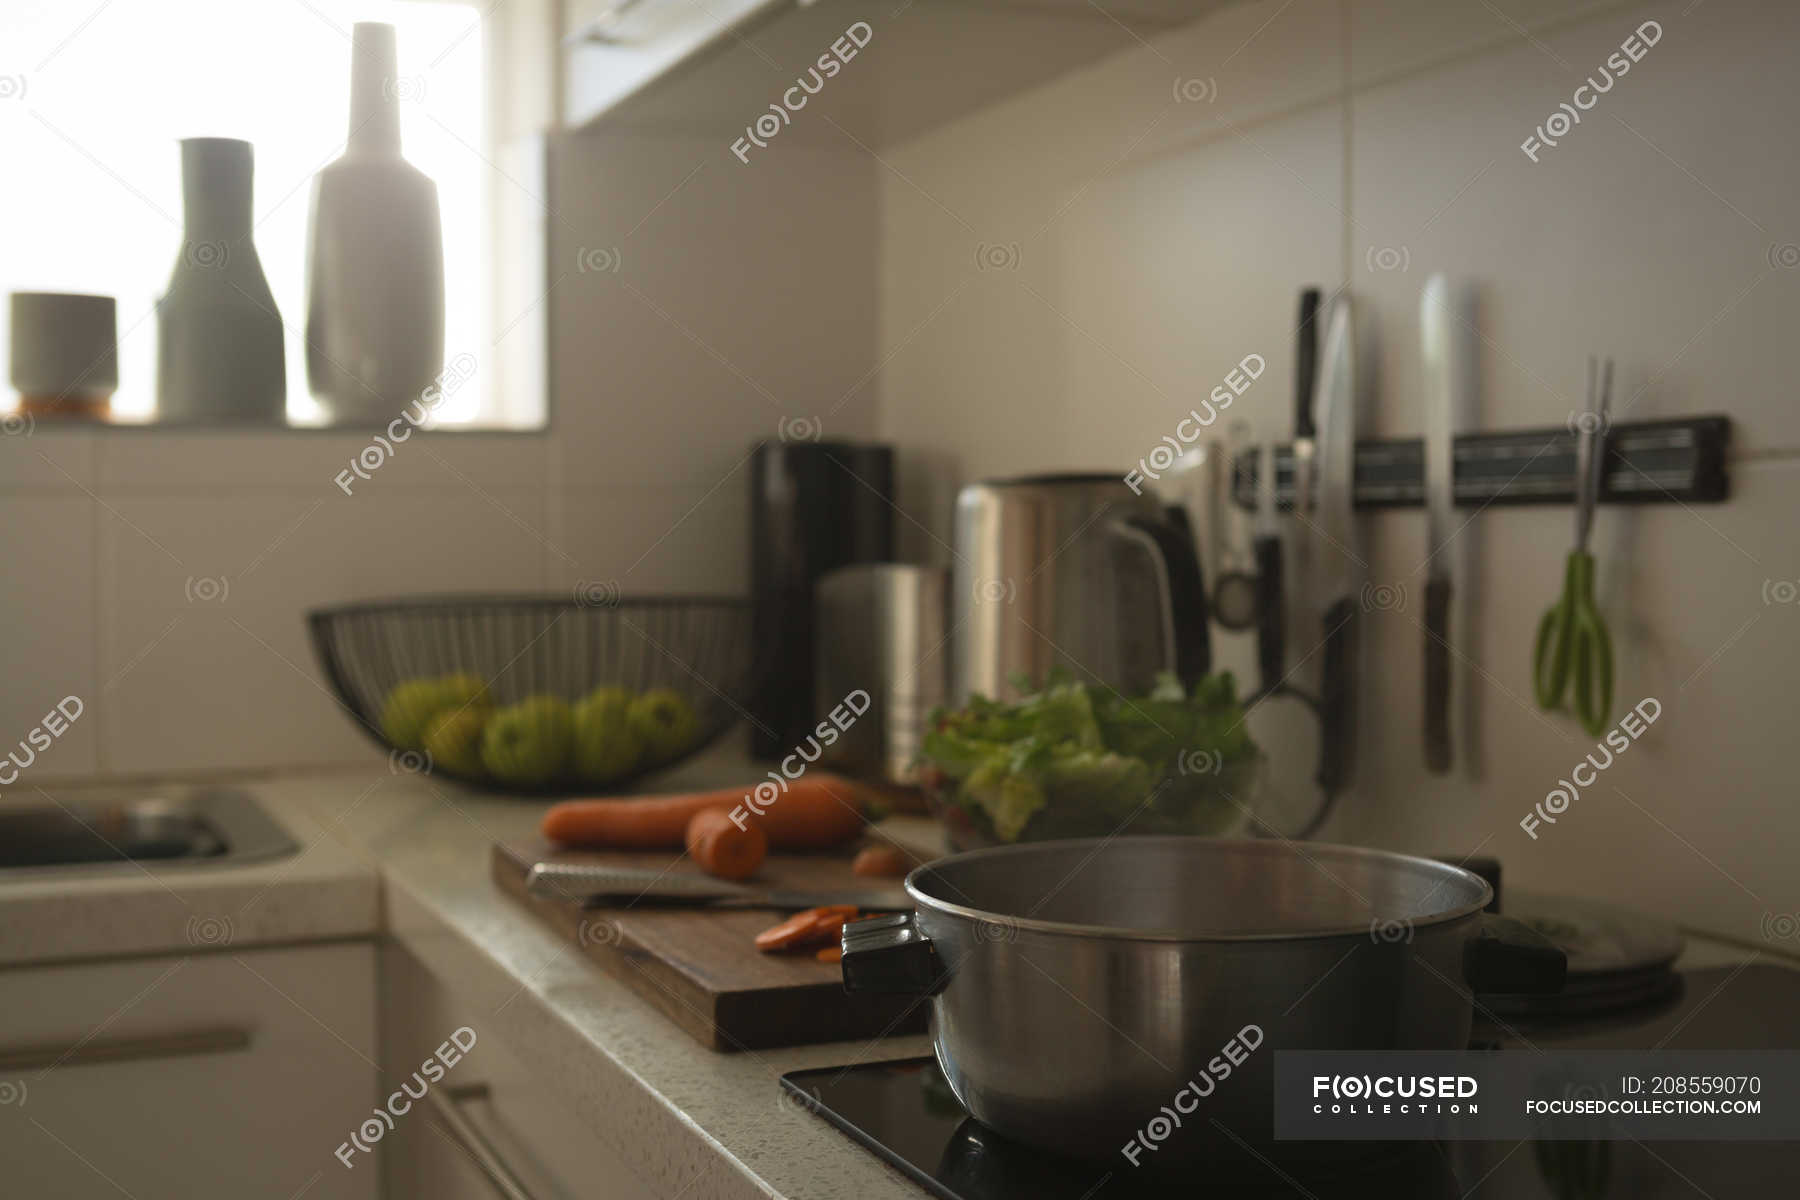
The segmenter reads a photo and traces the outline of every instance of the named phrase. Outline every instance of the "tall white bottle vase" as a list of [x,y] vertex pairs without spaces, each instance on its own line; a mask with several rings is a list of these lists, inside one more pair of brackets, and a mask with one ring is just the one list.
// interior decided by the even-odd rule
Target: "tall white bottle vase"
[[158,301],[159,349],[156,412],[162,421],[205,423],[279,423],[285,420],[286,379],[283,325],[252,240],[253,148],[247,141],[220,138],[194,138],[181,140],[184,219],[182,248],[165,295]]
[[388,421],[418,400],[444,368],[444,295],[441,221],[435,183],[400,156],[400,81],[397,76],[394,28],[382,23],[356,23],[353,36],[350,130],[345,154],[318,173],[313,191],[308,278],[307,358],[309,389],[337,421]]

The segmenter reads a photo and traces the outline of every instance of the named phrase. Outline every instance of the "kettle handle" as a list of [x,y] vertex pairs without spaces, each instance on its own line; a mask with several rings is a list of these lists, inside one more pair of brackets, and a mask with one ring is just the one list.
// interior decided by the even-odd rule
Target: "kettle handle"
[[1185,517],[1165,519],[1137,513],[1125,516],[1116,528],[1148,549],[1157,565],[1168,614],[1165,629],[1172,642],[1175,674],[1189,690],[1211,671],[1209,617],[1204,578],[1192,535],[1187,531]]

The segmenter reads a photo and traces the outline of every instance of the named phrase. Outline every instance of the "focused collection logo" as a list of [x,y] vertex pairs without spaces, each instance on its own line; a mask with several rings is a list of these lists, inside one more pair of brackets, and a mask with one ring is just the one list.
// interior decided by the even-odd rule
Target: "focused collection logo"
[[1311,1090],[1314,1114],[1374,1116],[1393,1114],[1405,1115],[1432,1114],[1458,1115],[1478,1113],[1479,1082],[1473,1077],[1465,1075],[1313,1075]]

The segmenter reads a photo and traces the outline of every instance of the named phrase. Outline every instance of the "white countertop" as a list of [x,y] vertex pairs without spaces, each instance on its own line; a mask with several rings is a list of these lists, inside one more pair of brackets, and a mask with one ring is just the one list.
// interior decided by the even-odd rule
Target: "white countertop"
[[[339,938],[386,936],[439,977],[469,1010],[462,1018],[484,1038],[494,1037],[567,1104],[575,1118],[665,1197],[856,1197],[860,1200],[919,1200],[921,1189],[812,1114],[784,1099],[777,1078],[787,1071],[920,1056],[930,1052],[926,1036],[724,1054],[705,1048],[551,931],[489,880],[491,845],[533,836],[546,803],[493,797],[382,768],[367,771],[280,775],[241,782],[302,846],[296,855],[238,867],[116,868],[0,883],[0,966],[148,954],[189,953]],[[727,746],[657,780],[660,789],[728,786],[747,777],[743,757]],[[886,831],[922,848],[936,839],[936,828],[922,818],[894,818]],[[1739,956],[1732,948],[1691,943],[1683,965]],[[78,788],[49,788],[63,804],[80,800]],[[15,793],[8,804],[45,800]]]
[[[921,1190],[817,1117],[783,1100],[777,1077],[790,1070],[927,1055],[930,1041],[922,1035],[778,1050],[720,1053],[707,1049],[589,961],[489,880],[490,845],[532,837],[545,804],[476,794],[435,779],[391,773],[384,766],[371,771],[293,775],[241,781],[302,847],[296,855],[238,867],[119,868],[0,883],[0,964],[209,950],[386,934],[471,1005],[466,1020],[484,1039],[492,1035],[570,1105],[576,1118],[666,1197],[857,1197],[861,1200],[918,1200]],[[727,786],[746,777],[742,757],[724,748],[657,780],[660,788]],[[934,832],[923,819],[897,818],[899,836],[914,842]],[[77,803],[80,789],[55,787],[58,801]]]

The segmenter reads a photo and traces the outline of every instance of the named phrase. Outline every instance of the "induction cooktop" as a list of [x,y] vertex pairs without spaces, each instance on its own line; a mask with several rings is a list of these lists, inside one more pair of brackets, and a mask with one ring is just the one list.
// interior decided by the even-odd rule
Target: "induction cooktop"
[[[1244,1146],[1203,1170],[1161,1175],[1121,1159],[1098,1163],[1063,1160],[1005,1139],[967,1115],[930,1057],[788,1073],[780,1081],[793,1101],[830,1123],[943,1200],[1162,1200],[1175,1197],[1421,1198],[1456,1197],[1472,1200],[1733,1200],[1800,1193],[1800,1142],[1645,1142],[1623,1141],[1358,1143],[1327,1169],[1305,1166],[1275,1148]],[[1800,971],[1753,961],[1739,965],[1678,972],[1678,985],[1654,1004],[1604,1018],[1499,1026],[1478,1021],[1472,1044],[1483,1047],[1534,1046],[1574,1049],[1800,1049]]]

